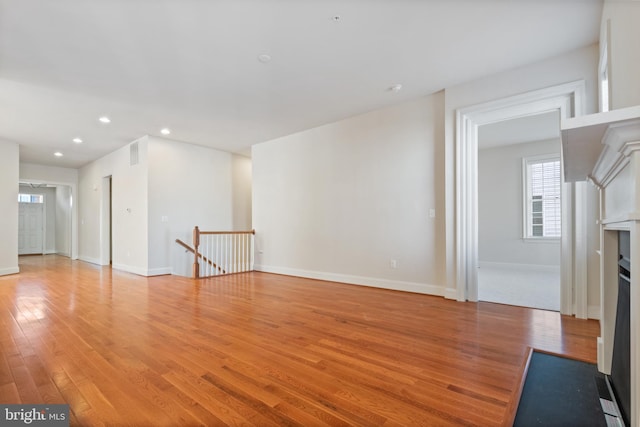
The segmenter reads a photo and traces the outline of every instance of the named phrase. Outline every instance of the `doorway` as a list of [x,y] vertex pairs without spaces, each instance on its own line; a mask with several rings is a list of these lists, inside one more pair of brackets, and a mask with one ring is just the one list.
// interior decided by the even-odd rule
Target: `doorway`
[[[19,255],[28,254],[55,254],[72,257],[73,214],[72,197],[72,188],[68,185],[41,183],[19,182],[19,193],[18,197],[20,214],[19,223],[19,246],[18,251]],[[37,219],[32,215],[38,210],[42,212],[41,219]],[[39,236],[34,233],[38,230]]]
[[44,222],[43,195],[26,195],[30,201],[19,201],[18,242],[18,255],[23,255],[44,254],[44,232],[43,228]]
[[[456,203],[455,208],[455,234],[456,238],[455,253],[455,281],[457,300],[478,301],[478,195],[477,190],[478,130],[479,126],[515,118],[528,116],[551,111],[558,111],[561,118],[583,115],[585,92],[585,82],[582,80],[530,92],[498,100],[459,109],[456,111],[455,182]],[[580,205],[586,198],[586,185],[582,183],[562,183],[562,196],[561,279],[561,313],[582,318],[587,318],[586,259],[586,245],[577,245],[573,243],[586,241],[586,216],[582,209],[573,211],[573,201]]]
[[560,156],[561,148],[558,110],[479,126],[478,127],[478,300],[555,311],[560,311],[560,249],[561,227],[561,168]]
[[112,252],[113,254],[112,221],[112,200],[113,196],[112,183],[112,176],[110,175],[102,178],[101,210],[100,233],[101,248],[100,265],[111,265],[113,261]]

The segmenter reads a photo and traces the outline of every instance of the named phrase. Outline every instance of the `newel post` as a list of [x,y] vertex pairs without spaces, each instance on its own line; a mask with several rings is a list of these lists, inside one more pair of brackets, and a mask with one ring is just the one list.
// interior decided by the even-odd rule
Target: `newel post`
[[192,276],[195,278],[199,278],[199,272],[200,270],[198,260],[199,254],[198,249],[200,238],[200,231],[198,226],[196,226],[193,231],[193,235],[194,257],[194,261],[192,271]]

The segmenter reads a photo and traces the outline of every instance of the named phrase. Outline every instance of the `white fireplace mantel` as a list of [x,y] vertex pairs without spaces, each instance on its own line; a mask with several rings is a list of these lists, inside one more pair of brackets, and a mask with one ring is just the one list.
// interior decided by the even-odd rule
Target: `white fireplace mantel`
[[561,120],[561,126],[565,180],[569,182],[582,181],[590,179],[597,185],[601,187],[606,185],[624,165],[623,164],[633,150],[640,149],[640,105],[617,110],[565,119]]
[[631,359],[631,383],[630,422],[632,426],[640,426],[640,309],[640,258],[640,105],[601,113],[561,120],[562,145],[565,180],[571,182],[589,180],[600,189],[600,271],[600,300],[601,313],[600,324],[601,334],[598,340],[598,369],[606,374],[610,374],[618,290],[618,230],[630,231],[631,247],[631,294],[630,298],[631,314],[630,329]]

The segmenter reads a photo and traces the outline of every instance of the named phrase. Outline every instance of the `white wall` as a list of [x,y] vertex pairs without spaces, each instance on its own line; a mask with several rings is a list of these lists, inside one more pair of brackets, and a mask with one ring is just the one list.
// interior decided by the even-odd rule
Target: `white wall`
[[0,261],[0,276],[19,272],[18,261],[18,203],[19,157],[19,149],[18,144],[12,142],[0,140],[0,210],[2,213],[2,221],[0,221]]
[[[169,274],[190,275],[191,255],[187,255],[174,241],[178,238],[191,245],[193,228],[197,225],[202,230],[224,231],[233,229],[235,223],[250,215],[245,211],[237,212],[239,220],[235,221],[233,198],[237,198],[241,200],[250,197],[250,185],[246,188],[247,177],[240,178],[241,171],[234,172],[234,155],[230,153],[190,144],[159,138],[149,137],[149,270],[151,274]],[[234,178],[245,184],[236,188],[239,194],[233,195],[233,186]],[[242,208],[247,209],[246,205],[239,204]],[[162,221],[165,216],[166,222]]]
[[56,220],[55,226],[56,232],[56,239],[55,246],[57,254],[71,257],[71,186],[61,185],[56,187],[56,200],[55,198]]
[[[113,267],[146,276],[172,273],[190,275],[190,266],[193,261],[175,242],[176,237],[191,245],[192,229],[197,225],[203,230],[232,230],[235,223],[242,223],[250,215],[250,204],[243,202],[233,203],[233,197],[244,200],[250,197],[250,176],[245,161],[241,160],[234,166],[235,154],[151,136],[139,138],[139,165],[130,166],[129,145],[80,169],[80,212],[81,224],[80,259],[98,264],[105,263],[101,243],[109,237],[104,226],[101,233],[101,224],[106,222],[107,209],[103,209],[108,189],[103,186],[105,177],[112,176],[112,203]],[[233,196],[234,188],[239,194]]]
[[[257,243],[256,268],[267,271],[436,294],[443,294],[444,273],[441,255],[444,251],[442,210],[436,205],[443,189],[435,173],[442,162],[442,152],[436,147],[442,139],[442,93],[379,110],[254,146],[252,151],[253,173],[253,220]],[[390,268],[390,260],[397,260],[397,269]],[[436,218],[429,218],[429,209],[435,209]]]
[[605,41],[608,49],[610,89],[610,109],[616,109],[633,106],[640,105],[640,54],[637,43],[640,39],[640,2],[632,1],[606,0],[603,7],[601,40]]
[[[383,109],[257,145],[253,149],[253,224],[257,233],[256,267],[268,271],[439,294],[456,295],[455,260],[455,109],[579,80],[586,81],[585,113],[597,112],[597,80],[598,46],[594,45],[558,57],[449,88],[440,93],[390,108]],[[389,268],[391,258],[399,262],[399,269]],[[597,284],[597,278],[589,277],[589,290]],[[436,219],[429,219],[430,208],[435,209]]]
[[107,191],[103,186],[103,177],[112,176],[112,209],[113,267],[138,274],[148,275],[148,211],[147,207],[148,197],[148,179],[147,136],[137,140],[139,147],[139,164],[130,166],[130,144],[81,168],[79,172],[79,206],[80,232],[79,251],[80,259],[97,264],[101,264],[101,239],[109,237],[101,234],[103,193]]
[[479,259],[480,263],[528,264],[536,266],[560,266],[560,240],[533,241],[523,239],[523,196],[522,161],[524,157],[548,154],[560,154],[560,140],[548,140],[528,143],[521,143],[480,150],[478,160],[478,173]]
[[34,188],[29,185],[19,185],[19,192],[22,194],[42,194],[44,197],[44,204],[45,208],[44,212],[45,218],[44,226],[45,224],[44,245],[44,250],[45,254],[52,254],[57,252],[56,245],[56,189],[53,187],[39,187]]
[[252,162],[250,158],[238,155],[232,155],[232,197],[233,219],[233,229],[237,231],[252,230]]

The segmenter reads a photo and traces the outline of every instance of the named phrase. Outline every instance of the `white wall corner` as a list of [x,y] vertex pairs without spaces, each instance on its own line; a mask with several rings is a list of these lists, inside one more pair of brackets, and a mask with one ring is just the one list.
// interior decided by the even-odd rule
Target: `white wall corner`
[[143,268],[121,264],[116,264],[114,263],[112,267],[113,269],[120,270],[126,272],[135,274],[140,276],[144,276],[147,277],[148,275],[148,270]]
[[147,274],[144,275],[146,276],[154,276],[167,275],[171,275],[172,273],[172,268],[170,267],[161,267],[163,268],[159,268],[149,269],[147,270]]
[[0,269],[0,276],[15,274],[19,273],[19,268],[17,265],[16,267],[12,267]]
[[587,318],[590,319],[600,320],[600,307],[601,306],[598,305],[594,306],[588,306],[587,314]]
[[101,263],[100,259],[96,258],[89,257],[83,256],[82,255],[77,258],[81,261],[82,261],[93,264],[100,265],[101,265]]

